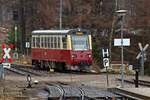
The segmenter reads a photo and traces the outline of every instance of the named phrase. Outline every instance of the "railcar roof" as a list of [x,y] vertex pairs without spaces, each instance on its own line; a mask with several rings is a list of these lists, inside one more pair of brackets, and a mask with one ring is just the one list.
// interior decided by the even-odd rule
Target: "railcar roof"
[[45,34],[49,33],[47,34],[51,33],[53,34],[54,33],[66,34],[67,33],[71,30],[35,30],[31,32],[33,33],[31,34],[41,34],[41,33]]
[[56,34],[60,34],[65,35],[69,33],[70,35],[70,33],[79,31],[86,32],[86,34],[89,34],[89,31],[85,29],[64,29],[62,30],[36,30],[32,31],[32,35],[42,35],[51,34],[55,35]]

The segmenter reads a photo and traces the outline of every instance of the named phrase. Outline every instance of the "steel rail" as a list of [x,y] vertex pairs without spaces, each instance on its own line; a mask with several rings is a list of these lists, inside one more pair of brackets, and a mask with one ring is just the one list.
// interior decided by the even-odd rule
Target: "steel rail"
[[81,96],[81,100],[84,100],[85,94],[84,90],[82,88],[78,87],[77,88],[79,89]]
[[10,71],[24,76],[28,74],[24,72],[14,68],[4,68]]
[[32,75],[39,76],[43,76],[41,74],[33,72],[33,71],[21,68],[15,68],[17,69],[27,73]]
[[148,96],[136,93],[126,90],[123,88],[115,88],[110,91],[112,91],[117,94],[122,96],[125,97],[132,99],[139,100],[150,100],[150,96]]
[[[150,82],[149,81],[139,80],[138,83],[139,85],[144,86],[150,87]],[[133,80],[124,80],[124,82],[128,83],[135,84],[135,79],[131,79]],[[121,79],[119,77],[117,80],[121,81]]]
[[43,76],[39,73],[35,72],[33,72],[33,70],[28,68],[28,70],[25,66],[21,65],[12,65],[11,69],[12,68],[13,68],[17,70],[19,70],[28,74],[34,75],[37,76]]
[[[138,84],[141,85],[145,86],[150,87],[150,81],[140,80],[138,80]],[[135,79],[133,79],[134,81],[135,83]]]
[[[59,99],[59,100],[63,100],[65,92],[65,91],[61,85],[56,85],[49,83],[45,83],[48,85],[49,85],[53,86],[57,88],[61,94],[60,98]],[[50,94],[50,89],[49,92]]]
[[59,100],[63,100],[65,92],[62,86],[58,85],[56,85],[56,88],[60,91],[61,95],[59,99]]

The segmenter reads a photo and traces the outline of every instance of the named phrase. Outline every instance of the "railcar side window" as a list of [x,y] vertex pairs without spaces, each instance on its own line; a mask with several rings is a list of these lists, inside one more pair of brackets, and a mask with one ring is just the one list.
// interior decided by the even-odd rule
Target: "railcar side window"
[[36,40],[35,47],[40,47],[40,37],[36,37]]
[[41,48],[45,47],[44,46],[44,39],[45,38],[41,37]]
[[32,37],[32,46],[34,49],[35,45],[35,37]]
[[57,40],[55,36],[54,39],[54,48],[57,48]]
[[45,43],[44,42],[45,46],[44,44],[45,48],[47,48],[48,41],[47,40],[47,36],[44,37],[44,41]]
[[67,38],[66,37],[62,37],[63,47],[65,50],[67,47],[67,39],[66,41]]
[[50,42],[51,44],[50,40],[50,37],[48,37],[48,48],[50,48]]
[[57,41],[58,39],[58,45],[57,43],[59,49],[60,47],[60,37],[58,37]]
[[53,48],[53,37],[51,37],[51,48]]

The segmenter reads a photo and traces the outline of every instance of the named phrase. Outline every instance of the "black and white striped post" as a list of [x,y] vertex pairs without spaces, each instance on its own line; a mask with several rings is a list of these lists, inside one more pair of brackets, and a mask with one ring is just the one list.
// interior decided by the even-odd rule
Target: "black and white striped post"
[[107,84],[107,88],[109,86],[109,82],[108,73],[108,67],[110,67],[109,64],[110,66],[109,61],[109,51],[107,47],[106,49],[102,49],[103,59],[103,64],[105,69],[106,67],[106,74]]

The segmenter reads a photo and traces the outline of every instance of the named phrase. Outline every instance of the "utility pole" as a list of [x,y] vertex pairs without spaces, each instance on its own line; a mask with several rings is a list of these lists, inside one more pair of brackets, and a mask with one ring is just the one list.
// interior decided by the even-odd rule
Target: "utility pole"
[[124,85],[124,55],[123,52],[124,54],[123,47],[123,43],[124,45],[123,40],[123,31],[124,25],[125,17],[127,10],[119,10],[115,12],[118,13],[118,16],[122,17],[121,30],[121,85],[123,89]]
[[124,54],[123,49],[123,28],[124,20],[124,16],[123,16],[121,28],[121,74],[122,84],[121,82],[122,86],[123,88],[124,86],[124,56],[123,52]]
[[[112,55],[111,57],[112,47],[112,38],[115,24],[116,18],[115,13],[113,16],[112,23],[111,30],[109,38],[109,55],[110,53],[109,58],[110,64],[109,62],[109,67],[111,67]],[[115,6],[114,11],[116,11],[118,6],[118,0],[115,0]]]
[[62,29],[62,9],[63,3],[62,5],[63,1],[61,0],[60,1],[60,6],[59,17],[60,17],[59,20],[60,23],[59,24],[60,29]]
[[14,31],[15,39],[15,52],[17,52],[17,31],[18,29],[16,25],[15,28],[15,33]]
[[24,49],[25,45],[25,41],[26,37],[25,33],[26,35],[25,22],[25,11],[24,13],[25,8],[23,7],[25,7],[24,2],[25,4],[24,0],[20,0],[20,27],[21,31],[20,34],[21,32],[20,37],[21,41],[20,39],[20,43],[21,47],[20,45],[21,51],[21,53],[24,53],[25,51],[25,47]]

